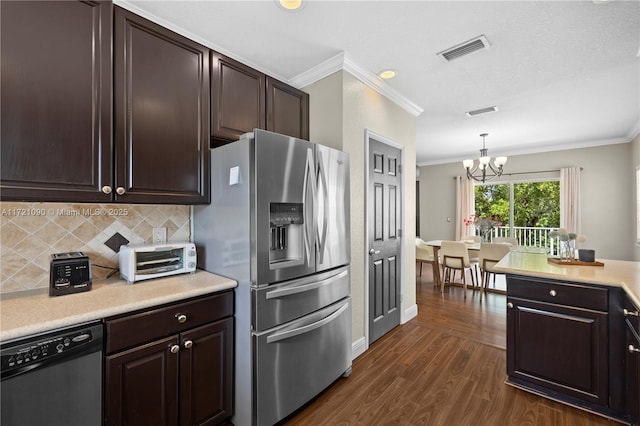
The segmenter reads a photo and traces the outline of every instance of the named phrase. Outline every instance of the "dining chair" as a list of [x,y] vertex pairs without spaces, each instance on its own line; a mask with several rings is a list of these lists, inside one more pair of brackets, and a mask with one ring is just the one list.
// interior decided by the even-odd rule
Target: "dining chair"
[[416,262],[420,263],[419,271],[419,275],[422,276],[422,269],[423,263],[427,263],[432,264],[433,280],[435,286],[438,282],[436,274],[440,273],[439,272],[439,262],[435,259],[433,247],[426,244],[427,243],[417,236],[416,241]]
[[493,273],[494,281],[495,283],[495,274],[504,274],[495,270],[495,266],[511,249],[511,245],[502,243],[481,243],[479,254],[481,273],[481,287],[480,300],[482,300],[482,296],[488,286],[490,277]]
[[455,274],[455,271],[461,271],[462,279],[464,287],[464,296],[466,300],[467,289],[466,278],[466,270],[469,269],[471,273],[472,282],[474,289],[476,285],[473,272],[473,264],[470,262],[467,247],[464,242],[448,241],[442,241],[439,252],[442,259],[442,263],[444,270],[443,279],[441,285],[441,292],[444,292],[444,287],[445,283],[451,283],[454,278],[451,273]]
[[[478,282],[478,277],[479,259],[477,250],[472,250],[474,251],[469,252],[469,259],[474,268],[475,278],[476,282]],[[463,237],[459,240],[463,242],[468,241],[472,241],[475,243],[482,243],[482,237],[478,235],[468,235]]]

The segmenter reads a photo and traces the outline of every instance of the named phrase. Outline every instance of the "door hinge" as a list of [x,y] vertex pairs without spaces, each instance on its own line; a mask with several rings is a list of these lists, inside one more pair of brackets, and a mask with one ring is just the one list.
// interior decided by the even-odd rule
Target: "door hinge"
[[400,174],[402,173],[402,165],[400,164],[398,164],[397,169],[397,173]]
[[402,238],[402,229],[398,229],[397,234],[398,232],[398,237],[401,238]]

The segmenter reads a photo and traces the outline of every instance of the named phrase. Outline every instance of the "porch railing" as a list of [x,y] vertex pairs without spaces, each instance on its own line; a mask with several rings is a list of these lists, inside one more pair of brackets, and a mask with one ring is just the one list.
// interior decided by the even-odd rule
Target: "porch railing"
[[501,227],[496,227],[491,230],[491,240],[495,237],[514,237],[517,239],[520,246],[545,248],[549,254],[555,255],[557,251],[557,246],[555,238],[551,238],[549,235],[552,230],[556,230],[558,228],[536,227],[513,227],[513,234],[511,234],[511,229],[507,226],[499,226]]

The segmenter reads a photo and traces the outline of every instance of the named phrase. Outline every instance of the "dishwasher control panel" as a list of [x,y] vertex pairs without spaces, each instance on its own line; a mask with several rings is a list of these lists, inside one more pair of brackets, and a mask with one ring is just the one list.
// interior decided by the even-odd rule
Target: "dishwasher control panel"
[[14,374],[16,370],[29,368],[33,365],[51,360],[83,350],[89,346],[102,345],[102,329],[97,334],[94,326],[93,328],[77,329],[43,334],[20,340],[12,343],[2,344],[0,348],[0,362],[2,378]]

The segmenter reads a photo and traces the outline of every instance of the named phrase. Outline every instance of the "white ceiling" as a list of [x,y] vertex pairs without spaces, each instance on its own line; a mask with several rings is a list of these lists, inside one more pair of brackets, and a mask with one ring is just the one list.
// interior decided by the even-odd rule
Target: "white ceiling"
[[[417,116],[417,163],[422,165],[476,158],[481,147],[480,133],[489,132],[486,142],[490,156],[505,155],[628,142],[640,132],[640,1],[611,1],[601,4],[590,0],[550,1],[308,1],[300,12],[289,12],[281,9],[274,0],[254,1],[139,1],[115,0],[117,4],[148,17],[214,49],[284,81],[299,87],[332,68],[336,61]],[[435,53],[484,34],[492,47],[446,63]],[[373,75],[384,68],[396,69],[399,76],[384,83]],[[468,118],[464,112],[495,105],[500,111]]]

